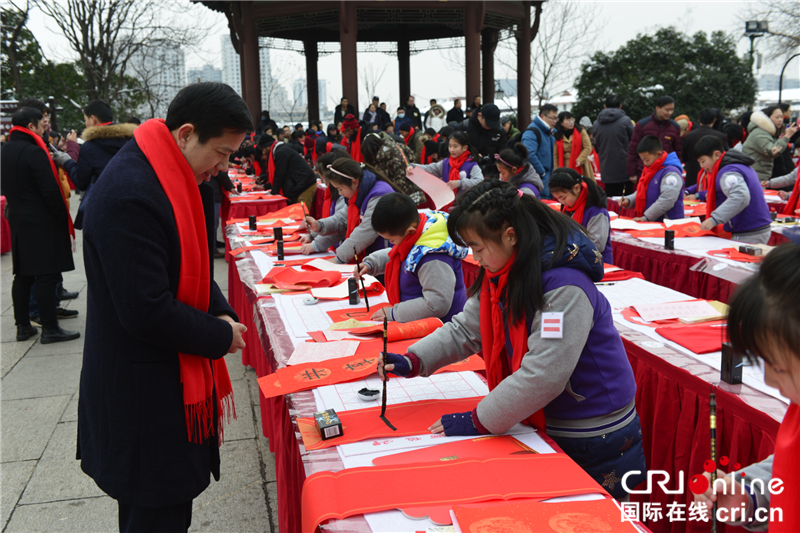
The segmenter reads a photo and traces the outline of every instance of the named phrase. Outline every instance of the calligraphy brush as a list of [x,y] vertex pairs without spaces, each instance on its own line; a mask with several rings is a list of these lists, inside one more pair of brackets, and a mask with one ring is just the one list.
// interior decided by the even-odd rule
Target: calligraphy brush
[[364,282],[363,276],[360,275],[360,263],[356,249],[354,245],[354,253],[357,266],[357,271],[359,272],[359,276],[361,280],[362,290],[363,290],[364,298],[366,305],[366,309],[368,313],[370,310],[367,293]]
[[388,320],[386,315],[384,313],[383,328],[383,349],[382,356],[384,367],[383,389],[381,413],[380,418],[386,423],[388,427],[395,431],[397,430],[388,420],[385,416],[387,405],[387,387],[388,375],[385,369],[388,346],[388,340],[387,327]]
[[[713,471],[711,473],[711,479],[712,493],[716,477],[716,457],[717,453],[716,446],[716,399],[714,391],[714,387],[712,384],[712,390],[709,401],[710,421],[710,458],[714,465]],[[716,533],[717,529],[716,519],[717,503],[715,502],[712,509],[712,523],[711,532]]]

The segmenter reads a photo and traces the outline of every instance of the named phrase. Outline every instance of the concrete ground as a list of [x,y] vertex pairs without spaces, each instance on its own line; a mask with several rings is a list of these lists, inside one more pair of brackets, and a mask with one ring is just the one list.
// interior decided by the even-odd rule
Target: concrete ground
[[[93,481],[81,471],[76,452],[78,390],[84,340],[86,305],[86,282],[81,245],[82,237],[78,230],[78,247],[74,257],[76,270],[64,274],[64,287],[80,293],[78,299],[64,302],[62,306],[80,311],[78,318],[60,321],[63,329],[81,331],[82,337],[74,341],[41,345],[38,337],[24,342],[16,342],[11,291],[13,278],[11,252],[0,256],[0,400],[0,520],[3,532],[118,532],[117,503],[101,491]],[[226,358],[233,386],[238,418],[226,431],[226,440],[221,449],[222,469],[220,482],[211,481],[209,488],[194,502],[191,532],[278,532],[274,459],[262,434],[256,377],[253,370],[242,365],[240,354],[230,354]],[[227,297],[227,265],[222,258],[215,261],[215,279]],[[79,200],[73,195],[71,210],[75,215]]]

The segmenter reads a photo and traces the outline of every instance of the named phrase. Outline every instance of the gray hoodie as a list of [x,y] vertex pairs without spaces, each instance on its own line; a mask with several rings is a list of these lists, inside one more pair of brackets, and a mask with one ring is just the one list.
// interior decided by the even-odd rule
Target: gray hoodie
[[[508,182],[518,188],[518,190],[523,183],[529,183],[535,186],[540,193],[544,187],[541,177],[539,175],[530,163],[526,162],[523,171],[516,174],[511,177]],[[522,188],[523,193],[535,196],[535,195],[529,188]]]

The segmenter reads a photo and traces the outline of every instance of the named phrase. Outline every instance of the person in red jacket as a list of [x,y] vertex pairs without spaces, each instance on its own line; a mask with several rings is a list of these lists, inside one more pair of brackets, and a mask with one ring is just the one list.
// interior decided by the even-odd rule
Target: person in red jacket
[[682,141],[680,133],[680,126],[671,118],[675,109],[675,102],[673,98],[665,95],[655,100],[655,109],[651,116],[640,120],[635,126],[629,146],[627,162],[627,169],[630,179],[635,183],[642,172],[644,166],[637,153],[637,148],[642,139],[648,135],[654,135],[660,140],[665,153],[675,152],[680,160],[683,161],[682,150]]

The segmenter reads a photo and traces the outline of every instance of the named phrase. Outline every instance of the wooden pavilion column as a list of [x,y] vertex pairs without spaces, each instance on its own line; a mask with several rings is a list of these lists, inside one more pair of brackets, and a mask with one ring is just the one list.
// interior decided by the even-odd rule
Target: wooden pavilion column
[[497,30],[485,29],[481,33],[482,40],[481,44],[482,60],[482,86],[483,90],[482,99],[482,103],[494,103],[495,91],[494,58],[494,54],[498,41],[499,33]]
[[465,58],[466,80],[466,97],[468,102],[472,102],[473,97],[480,94],[481,85],[480,64],[480,36],[483,23],[483,18],[485,11],[485,1],[467,2],[465,9],[464,31],[465,37]]
[[517,49],[517,91],[518,109],[517,126],[520,131],[524,131],[530,123],[531,111],[531,50],[532,30],[530,16],[530,12],[531,6],[529,1],[524,1],[524,15],[518,26],[518,30],[516,38],[518,44]]
[[241,74],[247,73],[242,80],[242,86],[245,100],[253,118],[255,126],[260,117],[261,111],[261,101],[259,47],[258,39],[255,27],[255,20],[253,16],[253,1],[241,2],[242,38],[242,45],[244,69]]
[[307,40],[304,43],[304,50],[306,62],[307,79],[307,104],[308,118],[309,122],[315,121],[319,121],[320,115],[319,88],[318,63],[318,54],[317,41]]
[[400,105],[404,105],[411,93],[410,84],[410,41],[407,39],[397,41],[397,49],[399,72],[399,99]]
[[358,94],[357,44],[357,28],[356,9],[352,2],[344,1],[340,1],[340,35],[341,51],[342,73],[342,96],[347,98],[349,104],[353,105],[357,119],[359,117]]

